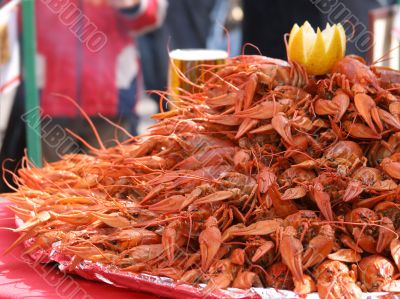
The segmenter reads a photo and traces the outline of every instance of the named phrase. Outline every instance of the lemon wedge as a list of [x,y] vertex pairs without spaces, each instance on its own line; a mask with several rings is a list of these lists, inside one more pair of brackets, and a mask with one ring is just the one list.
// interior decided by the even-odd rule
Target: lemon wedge
[[332,26],[327,24],[326,28],[322,31],[318,28],[316,32],[308,22],[305,22],[300,28],[296,23],[292,29],[289,37],[288,50],[288,55],[290,60],[295,61],[301,64],[306,68],[307,72],[313,75],[320,75],[328,73],[332,68],[336,61],[337,61],[344,57],[346,49],[346,36],[344,28],[341,24],[336,24]]

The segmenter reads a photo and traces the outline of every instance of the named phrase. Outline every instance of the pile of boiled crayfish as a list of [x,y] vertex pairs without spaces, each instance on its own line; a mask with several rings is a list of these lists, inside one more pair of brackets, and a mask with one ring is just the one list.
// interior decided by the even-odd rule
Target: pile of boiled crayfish
[[10,207],[25,223],[14,231],[23,233],[10,249],[28,239],[34,240],[27,253],[41,249],[50,250],[56,241],[62,254],[73,257],[76,268],[83,261],[97,262],[126,271],[172,278],[178,282],[196,285],[205,284],[204,289],[267,287],[292,290],[301,295],[317,291],[322,298],[359,298],[363,291],[400,292],[400,282],[397,278],[400,270],[400,192],[400,72],[388,68],[369,66],[359,57],[347,56],[336,63],[331,73],[323,76],[309,76],[301,66],[295,63],[259,56],[243,56],[231,59],[203,84],[199,93],[182,93],[177,109],[153,115],[158,121],[145,136],[133,137],[110,148],[105,148],[99,139],[100,148],[91,146],[92,155],[76,154],[65,155],[60,161],[36,168],[26,159],[14,179],[18,186],[14,193],[4,195],[14,204]]

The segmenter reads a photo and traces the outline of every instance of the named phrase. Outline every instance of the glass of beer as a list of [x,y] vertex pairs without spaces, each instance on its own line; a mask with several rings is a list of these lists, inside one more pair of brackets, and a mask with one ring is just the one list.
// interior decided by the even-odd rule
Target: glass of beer
[[169,74],[169,90],[172,95],[172,99],[175,104],[179,105],[179,96],[185,94],[185,92],[195,93],[200,91],[200,86],[212,76],[212,72],[218,70],[217,65],[224,64],[228,56],[228,52],[221,50],[195,49],[179,49],[169,52],[170,59]]

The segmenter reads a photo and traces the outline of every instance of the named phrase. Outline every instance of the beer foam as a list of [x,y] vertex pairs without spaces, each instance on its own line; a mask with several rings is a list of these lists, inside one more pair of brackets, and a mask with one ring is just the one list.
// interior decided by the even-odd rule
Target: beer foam
[[225,51],[221,50],[199,49],[178,49],[170,52],[169,54],[172,59],[186,61],[198,61],[217,60],[224,59],[228,58],[228,53]]

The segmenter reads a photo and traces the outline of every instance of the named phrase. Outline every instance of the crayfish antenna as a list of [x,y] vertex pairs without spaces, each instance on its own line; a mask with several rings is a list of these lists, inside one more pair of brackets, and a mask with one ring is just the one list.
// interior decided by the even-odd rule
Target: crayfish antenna
[[55,94],[53,95],[58,96],[68,101],[74,105],[79,111],[86,120],[91,128],[97,140],[99,145],[102,150],[105,150],[105,147],[96,128],[94,124],[88,115],[78,104],[78,103],[69,97],[62,94],[55,93]]
[[25,241],[34,236],[37,233],[33,230],[30,230],[20,235],[3,253],[4,256],[13,250],[19,245],[23,243]]

